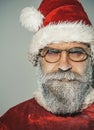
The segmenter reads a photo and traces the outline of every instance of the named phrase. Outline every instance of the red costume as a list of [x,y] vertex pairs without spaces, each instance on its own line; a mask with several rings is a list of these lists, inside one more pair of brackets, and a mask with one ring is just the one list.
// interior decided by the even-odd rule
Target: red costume
[[[37,65],[37,61],[39,52],[39,50],[51,43],[55,44],[55,43],[63,41],[68,43],[76,41],[79,43],[79,42],[84,43],[90,43],[93,59],[92,57],[93,64],[94,66],[94,30],[92,25],[88,17],[81,4],[78,0],[43,0],[41,4],[38,9],[38,10],[33,9],[35,8],[28,7],[23,10],[20,19],[22,25],[31,31],[35,31],[36,33],[33,37],[31,43],[32,43],[30,47],[29,54],[30,59],[34,63],[32,64]],[[90,93],[87,97],[86,104],[90,107],[87,107],[81,112],[77,114],[68,116],[58,115],[53,114],[42,107],[43,105],[40,106],[36,101],[35,99],[32,99],[18,105],[12,108],[5,114],[0,118],[0,130],[94,130],[94,91],[93,94],[91,89],[92,96]],[[39,96],[38,100],[42,100],[41,96]],[[45,102],[44,105],[45,107]]]
[[94,104],[93,104],[87,108],[88,109],[83,110],[83,112],[73,116],[65,116],[67,117],[62,116],[58,116],[51,113],[47,111],[37,103],[35,99],[30,99],[32,100],[25,101],[25,102],[18,105],[9,110],[9,111],[0,118],[0,130],[94,130]]

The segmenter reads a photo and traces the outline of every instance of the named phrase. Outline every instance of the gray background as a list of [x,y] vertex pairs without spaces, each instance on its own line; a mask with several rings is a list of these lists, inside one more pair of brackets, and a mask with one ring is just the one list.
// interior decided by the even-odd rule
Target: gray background
[[[27,54],[30,40],[32,36],[32,33],[22,28],[19,22],[19,16],[22,9],[27,6],[32,6],[32,5],[36,8],[37,8],[41,0],[0,0],[0,115],[1,115],[11,107],[25,100],[29,99],[33,97],[33,93],[34,91],[37,87],[37,82],[36,77],[35,70],[30,62],[28,61]],[[94,0],[81,0],[81,1],[87,12],[94,26]]]

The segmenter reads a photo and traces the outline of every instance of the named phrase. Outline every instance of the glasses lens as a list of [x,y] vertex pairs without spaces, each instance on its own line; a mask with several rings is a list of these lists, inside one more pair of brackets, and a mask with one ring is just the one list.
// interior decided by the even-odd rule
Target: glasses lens
[[52,63],[57,62],[60,58],[60,54],[59,50],[54,49],[52,48],[48,48],[47,52],[45,56],[45,60],[48,62]]
[[78,62],[86,60],[88,55],[87,54],[83,48],[76,47],[71,49],[70,49],[68,53],[69,54],[69,58],[74,61],[78,61]]

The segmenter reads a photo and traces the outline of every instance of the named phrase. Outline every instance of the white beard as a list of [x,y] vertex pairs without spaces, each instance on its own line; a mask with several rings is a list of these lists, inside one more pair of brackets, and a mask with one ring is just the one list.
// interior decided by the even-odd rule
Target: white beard
[[41,67],[40,66],[39,78],[39,89],[37,93],[36,92],[35,97],[38,103],[43,106],[43,107],[49,111],[53,112],[52,113],[64,115],[67,114],[71,114],[80,112],[84,101],[86,96],[87,96],[90,91],[91,87],[90,88],[92,81],[92,68],[90,62],[89,63],[85,73],[81,76],[75,73],[70,72],[59,72],[59,71],[54,73],[50,73],[45,75],[43,75]]
[[78,81],[74,81],[71,83],[64,82],[66,83],[59,81],[52,81],[54,82],[48,80],[43,86],[43,95],[45,99],[47,104],[50,108],[55,114],[68,114],[75,113],[79,111],[80,111],[81,106],[87,93],[87,91],[89,87],[88,85],[84,85],[84,83],[79,83]]

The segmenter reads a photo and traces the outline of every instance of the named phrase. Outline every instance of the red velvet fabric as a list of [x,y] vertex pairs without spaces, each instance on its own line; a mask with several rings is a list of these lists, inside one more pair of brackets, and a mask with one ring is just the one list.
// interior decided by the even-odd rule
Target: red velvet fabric
[[94,130],[94,104],[93,104],[89,107],[83,111],[83,112],[73,116],[65,116],[67,117],[61,116],[57,116],[47,111],[36,102],[35,99],[31,99],[29,100],[24,102],[12,108],[7,112],[0,118],[0,130]]
[[83,24],[86,24],[91,25],[91,24],[86,14],[83,10],[83,9],[78,6],[70,5],[71,6],[67,5],[69,6],[62,6],[58,8],[57,8],[47,15],[46,18],[45,18],[43,23],[44,25],[45,26],[52,22],[53,23],[58,24],[59,20],[61,22],[66,22],[64,21],[69,22],[76,22],[74,21],[80,22],[81,21],[85,23]]
[[82,7],[82,6],[79,1],[78,3],[78,0],[42,0],[42,1],[38,9],[45,17],[52,11],[57,8],[61,7],[62,6],[67,6],[70,5],[68,6],[72,5],[76,5],[80,7]]
[[43,25],[45,26],[51,23],[55,23],[56,24],[60,22],[58,21],[63,22],[78,22],[82,21],[85,24],[91,25],[91,23],[88,17],[81,4],[78,0],[43,0],[38,9],[44,16],[44,18]]

